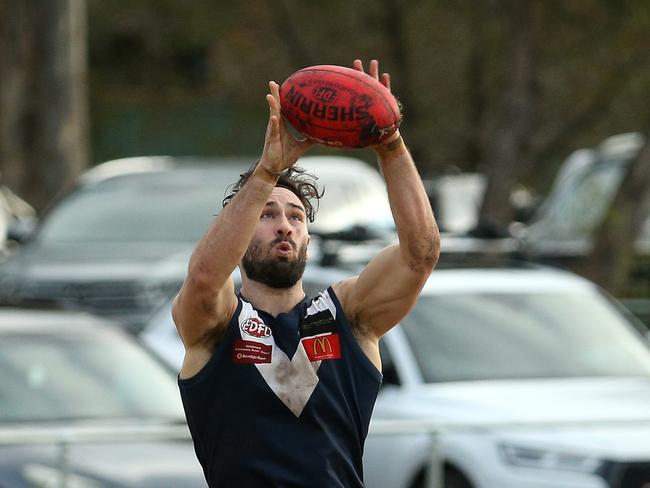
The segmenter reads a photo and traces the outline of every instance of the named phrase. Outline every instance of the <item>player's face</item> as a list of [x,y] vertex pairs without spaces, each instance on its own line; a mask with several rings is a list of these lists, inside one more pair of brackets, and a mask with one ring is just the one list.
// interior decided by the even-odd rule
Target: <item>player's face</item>
[[242,265],[247,277],[252,280],[261,282],[275,288],[287,288],[293,286],[302,276],[306,263],[309,238],[304,207],[297,196],[287,188],[275,188],[262,213],[254,235],[242,261]]

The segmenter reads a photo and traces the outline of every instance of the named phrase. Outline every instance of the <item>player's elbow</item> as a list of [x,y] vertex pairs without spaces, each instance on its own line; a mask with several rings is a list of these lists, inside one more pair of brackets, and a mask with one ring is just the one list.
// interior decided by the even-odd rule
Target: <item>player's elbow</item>
[[214,307],[214,303],[219,292],[220,288],[215,278],[212,273],[195,268],[190,270],[181,288],[179,295],[183,302],[189,306],[200,309],[204,313],[210,313]]
[[194,262],[192,260],[189,266],[187,275],[182,289],[192,295],[203,296],[213,296],[218,293],[227,281],[231,273],[217,267],[212,263],[198,260]]
[[428,274],[434,269],[439,259],[440,253],[440,235],[437,226],[434,225],[411,241],[408,247],[408,257],[410,268],[416,271]]
[[211,289],[214,288],[214,276],[207,270],[203,270],[197,266],[190,269],[184,283],[183,288],[190,290],[194,293],[210,293]]

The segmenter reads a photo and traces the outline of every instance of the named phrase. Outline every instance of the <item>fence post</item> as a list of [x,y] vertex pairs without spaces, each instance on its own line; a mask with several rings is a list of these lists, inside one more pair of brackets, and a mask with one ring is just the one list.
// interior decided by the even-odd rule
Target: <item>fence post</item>
[[69,460],[70,442],[66,439],[62,439],[57,443],[58,449],[58,457],[59,477],[58,488],[67,488],[68,484],[69,472]]
[[439,447],[439,433],[437,429],[432,429],[430,432],[431,445],[430,460],[426,478],[426,488],[443,488],[444,484],[444,469]]

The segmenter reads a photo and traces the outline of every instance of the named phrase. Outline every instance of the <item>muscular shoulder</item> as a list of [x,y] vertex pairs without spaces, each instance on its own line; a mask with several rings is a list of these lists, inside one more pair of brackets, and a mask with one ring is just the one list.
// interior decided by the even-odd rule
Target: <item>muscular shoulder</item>
[[227,320],[215,323],[210,326],[203,329],[201,334],[196,336],[194,341],[190,344],[185,344],[185,352],[184,359],[180,374],[181,379],[186,379],[193,376],[201,370],[209,361],[217,349],[224,340],[230,324],[235,314],[238,307],[236,306]]
[[358,305],[359,301],[354,295],[356,281],[358,277],[353,277],[337,283],[332,288],[338,299],[349,324],[351,331],[357,342],[366,355],[380,372],[382,367],[379,353],[378,338],[373,332],[371,325],[365,321]]

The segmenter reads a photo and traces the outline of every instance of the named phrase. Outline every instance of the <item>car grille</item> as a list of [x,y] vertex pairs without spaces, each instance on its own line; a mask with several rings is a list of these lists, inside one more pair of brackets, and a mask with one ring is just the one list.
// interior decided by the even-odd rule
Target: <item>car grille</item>
[[650,462],[626,463],[619,463],[611,462],[606,464],[601,474],[606,480],[610,488],[650,488]]

